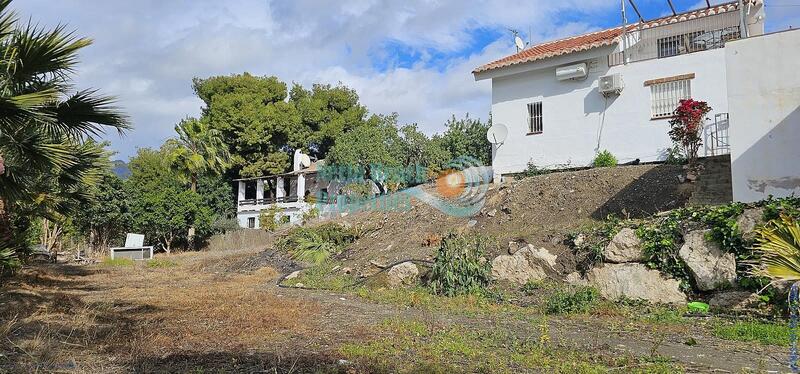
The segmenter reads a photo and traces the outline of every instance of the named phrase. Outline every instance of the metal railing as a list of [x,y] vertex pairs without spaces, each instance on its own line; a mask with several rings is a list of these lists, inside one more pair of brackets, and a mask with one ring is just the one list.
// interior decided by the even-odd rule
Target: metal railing
[[285,197],[273,198],[251,199],[239,200],[239,206],[263,205],[267,205],[277,203],[289,203],[298,201],[298,196],[289,196]]
[[726,42],[741,38],[738,12],[728,12],[719,14],[706,16],[657,26],[645,27],[647,23],[637,26],[631,27],[625,36],[623,51],[611,53],[608,57],[608,66],[613,66],[633,62],[659,58],[664,58],[724,47]]
[[729,123],[728,113],[719,113],[715,115],[713,124],[707,125],[704,129],[704,134],[705,152],[706,156],[724,155],[730,153],[730,146],[728,133]]

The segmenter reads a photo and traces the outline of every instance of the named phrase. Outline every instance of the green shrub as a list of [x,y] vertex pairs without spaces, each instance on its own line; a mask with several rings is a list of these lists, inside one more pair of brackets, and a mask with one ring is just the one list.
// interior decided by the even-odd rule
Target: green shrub
[[332,255],[338,254],[357,239],[359,235],[357,230],[353,228],[349,228],[339,224],[333,223],[327,223],[322,225],[311,227],[297,227],[293,228],[285,235],[276,241],[275,247],[290,254],[296,260],[318,264],[323,262]]
[[267,209],[261,211],[259,217],[259,225],[261,229],[268,231],[273,231],[277,229],[281,223],[289,223],[287,222],[283,222],[284,217],[288,219],[288,216],[281,216],[281,210],[276,205],[272,205]]
[[548,314],[561,314],[584,313],[589,312],[599,302],[599,293],[595,288],[589,287],[579,287],[557,291],[547,298],[544,311]]
[[490,281],[491,265],[484,257],[487,239],[474,235],[466,236],[452,233],[443,238],[436,256],[431,274],[430,287],[433,293],[449,296],[478,293],[483,293]]
[[665,160],[665,164],[676,165],[682,165],[686,163],[687,159],[679,145],[673,145],[673,147],[667,150],[667,156]]
[[602,152],[598,153],[593,161],[593,167],[608,167],[617,166],[618,162],[617,158],[611,153],[607,150],[603,150]]
[[310,221],[319,217],[320,212],[318,208],[317,207],[313,207],[307,211],[302,213],[302,223],[305,224],[309,223]]
[[526,168],[521,174],[522,177],[529,177],[546,174],[549,172],[547,169],[541,168],[536,165],[533,161],[529,161]]

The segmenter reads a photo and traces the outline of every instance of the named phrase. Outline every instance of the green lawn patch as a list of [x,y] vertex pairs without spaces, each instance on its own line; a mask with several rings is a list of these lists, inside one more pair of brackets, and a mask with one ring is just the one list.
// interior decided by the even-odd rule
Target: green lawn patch
[[719,324],[714,327],[713,334],[721,339],[749,342],[758,342],[762,344],[770,345],[789,346],[790,342],[790,331],[788,326],[784,324],[780,324],[764,323],[752,321],[742,321],[729,324]]

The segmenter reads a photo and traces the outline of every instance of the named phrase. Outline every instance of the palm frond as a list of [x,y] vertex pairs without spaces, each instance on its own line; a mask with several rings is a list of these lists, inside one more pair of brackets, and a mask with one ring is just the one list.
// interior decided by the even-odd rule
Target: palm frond
[[759,276],[765,276],[777,280],[800,280],[800,222],[784,216],[781,220],[774,221],[762,228],[757,230],[757,241],[754,247],[760,255],[760,259],[754,268],[753,273]]
[[51,30],[46,30],[30,22],[25,27],[15,30],[11,38],[6,58],[14,56],[7,61],[7,68],[6,73],[11,77],[12,81],[22,85],[16,86],[19,88],[24,87],[24,83],[37,76],[46,75],[59,79],[66,80],[68,74],[72,73],[77,62],[77,52],[93,42],[87,38],[76,38],[72,32],[66,32],[66,25],[59,25]]
[[121,113],[115,105],[114,97],[97,95],[97,90],[84,90],[76,93],[67,99],[56,104],[54,109],[56,121],[53,125],[59,130],[63,131],[73,137],[82,136],[87,134],[98,135],[104,132],[104,127],[109,127],[117,130],[120,134],[131,128],[127,117]]

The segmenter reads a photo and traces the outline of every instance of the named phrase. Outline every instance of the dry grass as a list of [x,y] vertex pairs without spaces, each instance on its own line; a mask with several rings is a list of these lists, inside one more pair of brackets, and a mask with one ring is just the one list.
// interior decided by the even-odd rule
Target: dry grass
[[[235,260],[242,252],[221,256],[217,252],[174,255],[168,258],[176,266],[152,268],[140,263],[126,267],[54,265],[25,270],[0,290],[0,372],[48,372],[57,371],[86,372],[187,371],[197,367],[240,367],[230,362],[260,351],[271,352],[283,340],[300,338],[315,329],[318,307],[313,303],[280,296],[267,290],[276,277],[275,270],[264,268],[247,274],[203,272],[195,269],[206,267],[216,259]],[[180,363],[194,366],[174,366],[173,357],[191,357],[191,360],[177,359]],[[271,363],[260,361],[251,365],[266,367]]]

